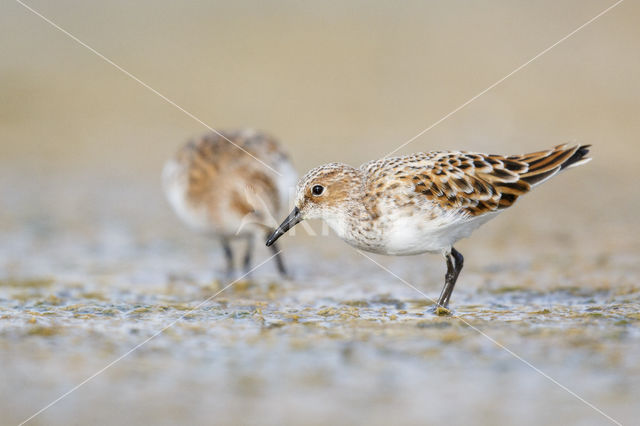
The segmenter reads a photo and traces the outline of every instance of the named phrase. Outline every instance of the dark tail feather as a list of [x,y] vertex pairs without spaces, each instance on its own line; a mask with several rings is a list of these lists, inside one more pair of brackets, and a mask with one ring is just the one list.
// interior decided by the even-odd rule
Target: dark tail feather
[[580,162],[581,160],[585,160],[579,164],[582,164],[590,160],[590,158],[584,158],[589,153],[589,149],[592,145],[581,145],[571,157],[562,164],[561,169],[562,170],[568,167],[579,165],[574,163]]
[[550,150],[527,154],[520,156],[514,156],[510,158],[525,162],[529,167],[525,173],[520,174],[520,179],[533,186],[537,185],[545,181],[564,169],[577,166],[590,161],[590,158],[586,156],[589,152],[590,145],[585,145],[569,147],[565,145],[560,145]]

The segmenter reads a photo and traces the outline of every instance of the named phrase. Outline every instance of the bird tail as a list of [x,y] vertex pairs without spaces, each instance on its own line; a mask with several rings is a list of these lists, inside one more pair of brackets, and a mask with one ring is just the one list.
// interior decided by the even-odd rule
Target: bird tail
[[592,159],[588,156],[590,145],[577,145],[569,147],[565,144],[556,146],[552,149],[533,153],[508,157],[509,159],[526,163],[529,166],[526,172],[520,174],[520,179],[526,182],[532,186],[538,185],[565,169],[578,166],[588,162]]

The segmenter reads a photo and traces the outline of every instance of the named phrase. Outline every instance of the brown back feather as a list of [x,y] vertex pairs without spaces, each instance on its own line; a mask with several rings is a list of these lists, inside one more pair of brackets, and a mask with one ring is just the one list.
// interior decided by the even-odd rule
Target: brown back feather
[[449,209],[457,208],[472,216],[477,216],[510,207],[521,196],[530,191],[531,188],[556,174],[565,168],[581,164],[589,160],[586,156],[589,151],[589,145],[568,147],[564,145],[558,145],[552,149],[528,154],[506,157],[498,155],[490,155],[471,153],[436,153],[430,158],[428,171],[414,174],[415,191],[441,207]]

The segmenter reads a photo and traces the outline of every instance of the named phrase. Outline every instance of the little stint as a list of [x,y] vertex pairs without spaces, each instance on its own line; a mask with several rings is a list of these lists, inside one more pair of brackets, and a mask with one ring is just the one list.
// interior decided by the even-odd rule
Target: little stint
[[269,237],[266,244],[270,246],[291,227],[305,219],[319,218],[327,222],[340,238],[360,250],[387,255],[413,255],[427,252],[443,254],[447,267],[444,286],[438,300],[438,305],[446,309],[463,264],[463,257],[453,246],[457,241],[470,235],[475,229],[515,203],[518,198],[561,171],[588,162],[589,145],[577,146],[559,145],[552,149],[521,155],[505,156],[466,152],[444,151],[422,153],[368,162],[356,168],[344,164],[332,163],[312,169],[298,182],[295,209]]
[[[277,225],[273,216],[282,214],[286,208],[288,192],[296,184],[297,174],[286,154],[273,138],[263,133],[247,129],[219,133],[211,133],[197,140],[188,141],[163,168],[163,186],[169,202],[181,220],[195,231],[211,235],[219,239],[225,252],[227,277],[233,275],[234,265],[233,253],[230,243],[233,239],[241,238],[247,240],[247,248],[243,263],[245,271],[250,271],[254,237],[258,234],[270,233]],[[287,275],[281,256],[277,254],[276,259],[279,273]],[[278,247],[273,246],[274,253],[279,253]]]

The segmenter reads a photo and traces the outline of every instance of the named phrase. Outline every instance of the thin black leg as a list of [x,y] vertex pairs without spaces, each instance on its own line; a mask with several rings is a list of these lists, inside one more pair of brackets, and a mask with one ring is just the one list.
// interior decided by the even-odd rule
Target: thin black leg
[[452,246],[451,252],[445,255],[445,257],[447,264],[447,272],[445,276],[445,284],[438,300],[438,305],[446,308],[449,304],[450,298],[456,283],[458,277],[463,267],[464,259],[462,255],[454,248]]
[[464,262],[464,258],[461,253],[456,250],[453,246],[451,254],[453,255],[454,259],[455,274],[453,278],[453,284],[450,290],[447,295],[445,303],[448,305],[450,300],[451,295],[458,278],[463,267]]
[[282,255],[278,246],[277,242],[274,242],[270,247],[275,254],[275,259],[278,271],[283,278],[287,278],[288,276],[283,260]]
[[445,283],[438,299],[438,305],[446,308],[446,296],[452,291],[453,283],[452,283],[455,272],[455,268],[453,262],[451,253],[446,253],[445,258],[447,265],[447,271],[445,275]]
[[226,262],[226,275],[227,279],[231,278],[233,274],[234,270],[233,259],[233,253],[229,241],[225,238],[221,238],[221,242],[225,256]]
[[243,262],[243,268],[245,273],[249,273],[251,269],[252,258],[254,242],[254,238],[250,235],[247,239],[247,244],[245,256]]

